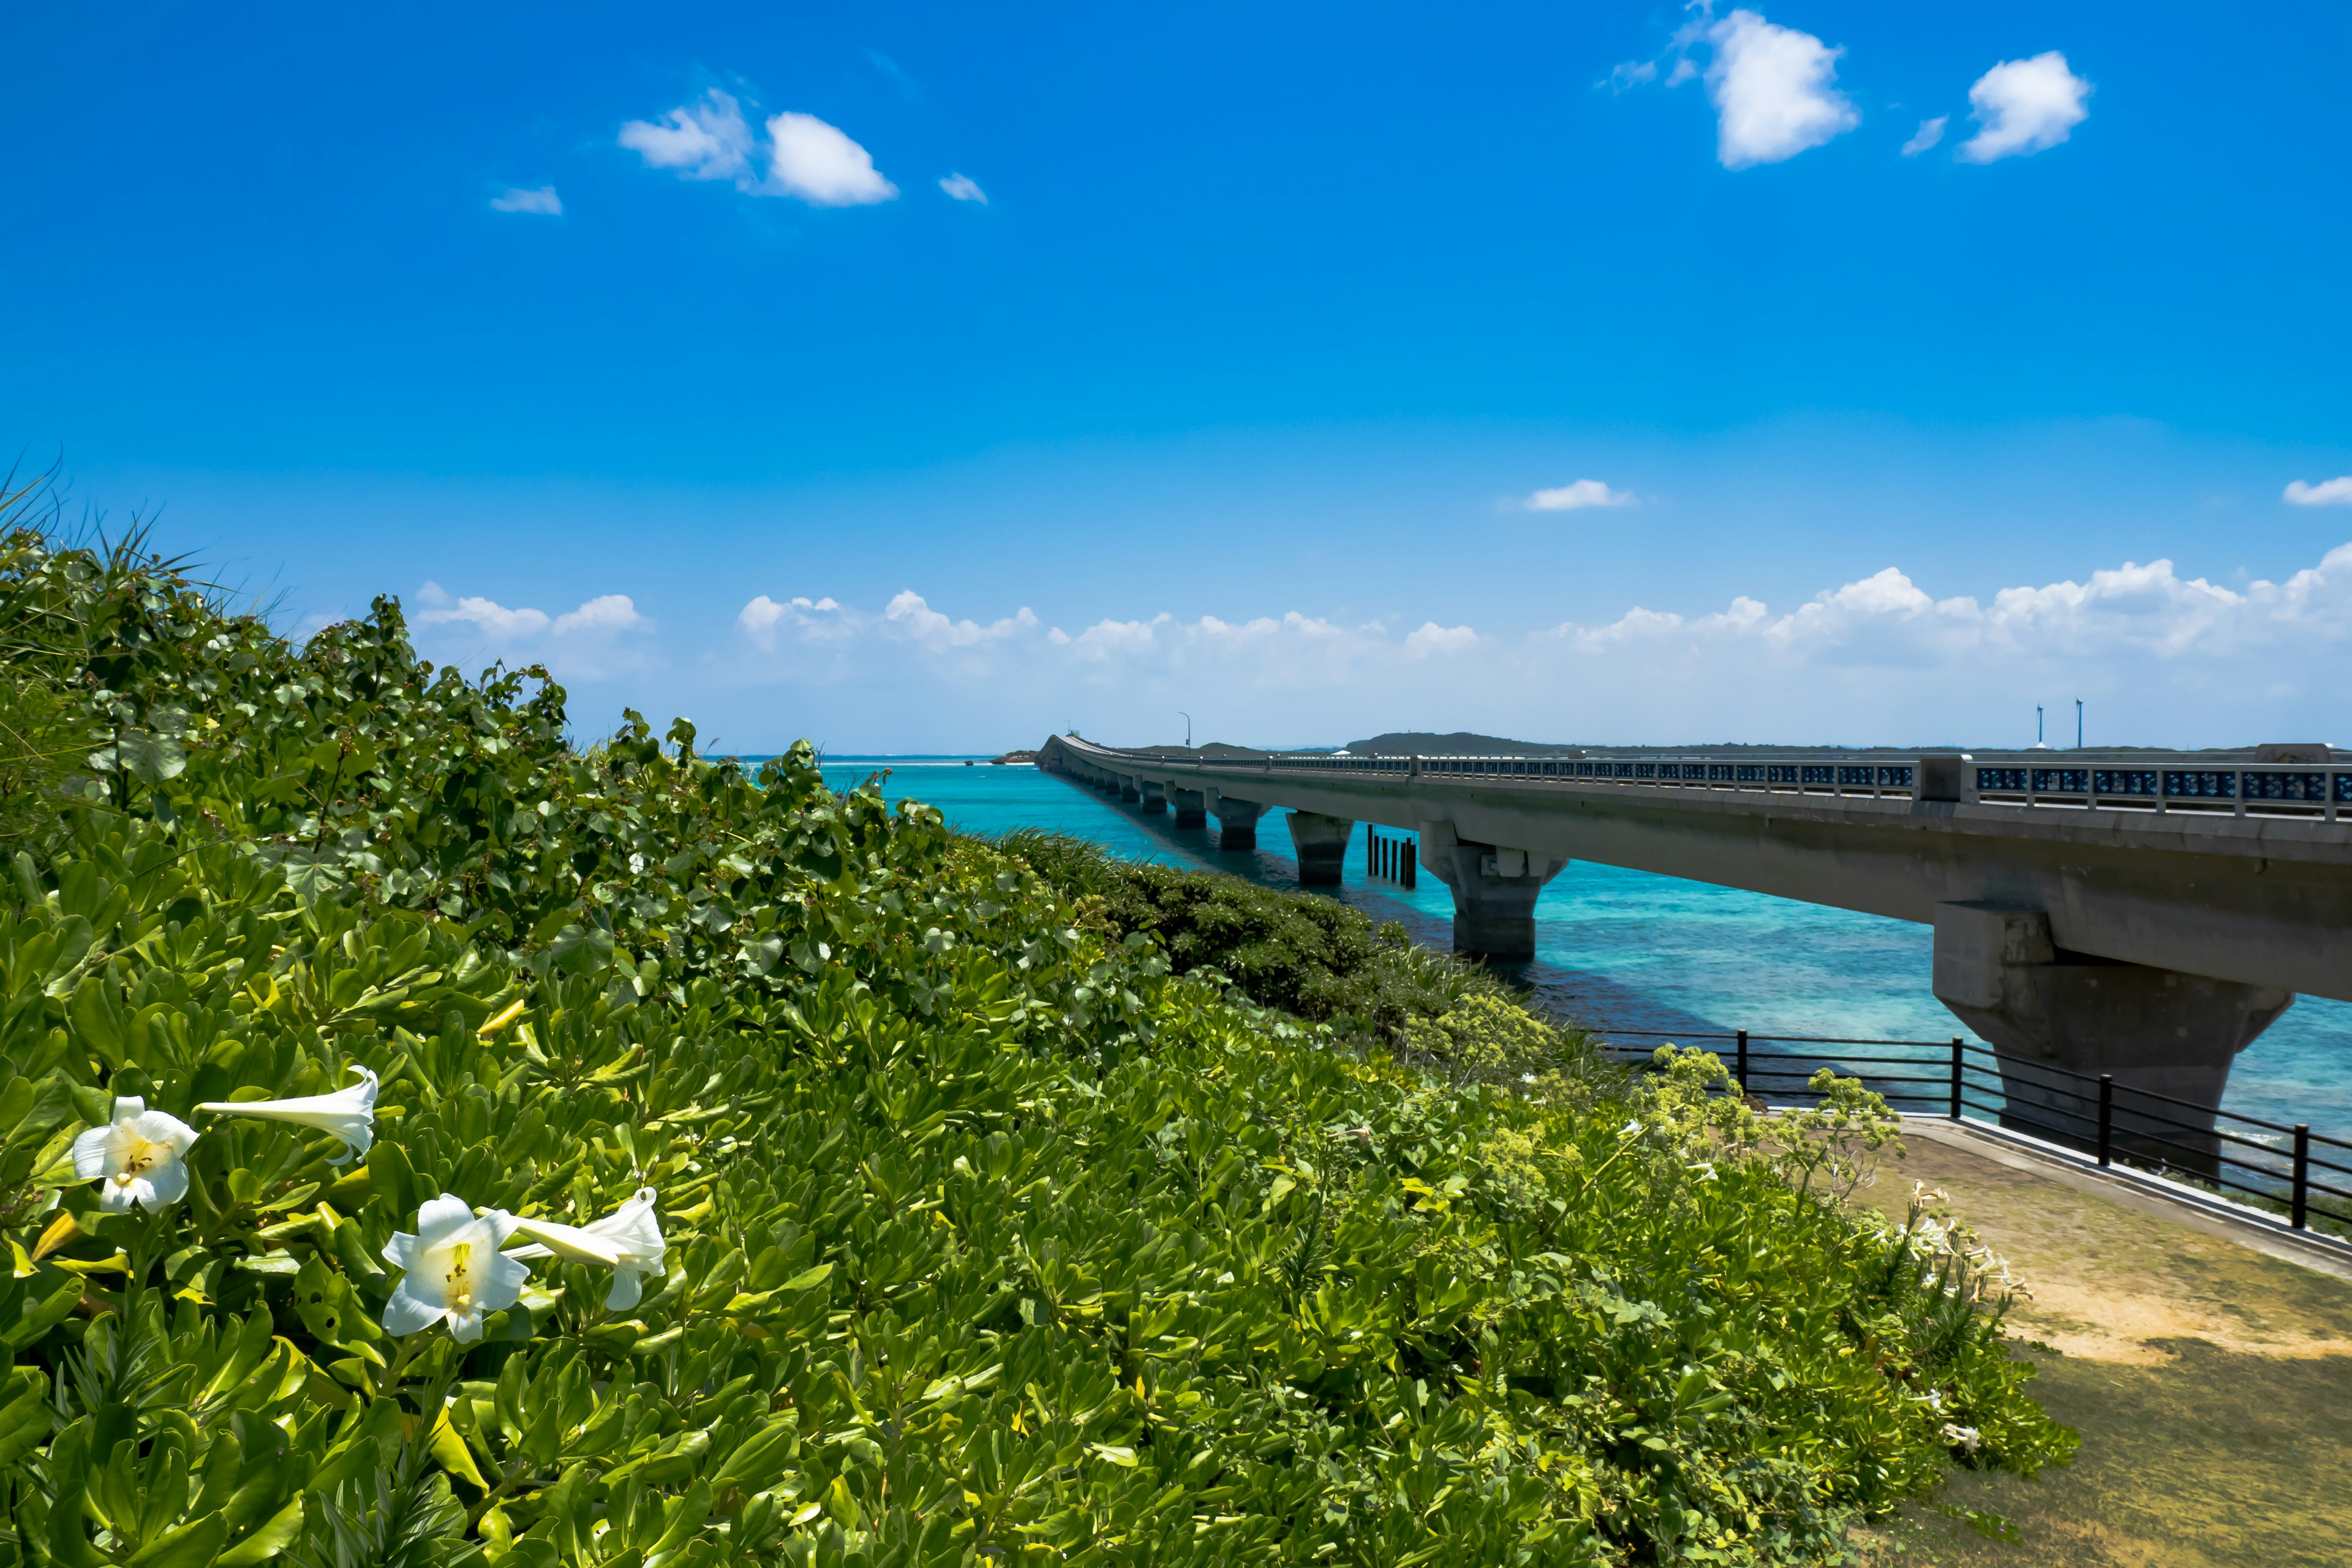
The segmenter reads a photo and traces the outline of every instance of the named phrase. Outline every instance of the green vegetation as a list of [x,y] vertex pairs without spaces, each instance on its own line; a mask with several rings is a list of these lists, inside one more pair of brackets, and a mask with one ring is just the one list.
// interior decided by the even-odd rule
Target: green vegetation
[[1233,982],[1254,1001],[1312,1021],[1331,1023],[1341,1038],[1370,1036],[1400,1043],[1408,1020],[1434,1018],[1475,995],[1511,999],[1515,994],[1482,968],[1418,948],[1394,921],[1376,928],[1368,916],[1331,900],[1262,888],[1234,877],[1118,859],[1092,842],[1066,834],[1031,829],[1003,835],[996,847],[1031,866],[1058,891],[1075,900],[1077,919],[1115,942],[1139,933],[1153,940],[1176,974],[1210,971]]
[[[1933,1225],[1859,1220],[1836,1202],[1886,1131],[1882,1107],[1847,1082],[1804,1118],[1760,1124],[1699,1055],[1627,1088],[1459,970],[1307,910],[1137,879],[1073,897],[1051,843],[959,839],[932,809],[826,789],[805,743],[752,774],[637,718],[585,752],[566,744],[562,692],[536,669],[468,681],[415,660],[393,602],[295,648],[152,563],[66,552],[19,536],[4,585],[73,634],[12,654],[11,673],[80,729],[75,763],[0,881],[0,1229],[12,1249],[0,1317],[14,1368],[0,1395],[1,1556],[67,1568],[460,1563],[685,1568],[730,1563],[1631,1563],[1837,1561],[1852,1522],[1932,1492],[1956,1466],[2030,1473],[2069,1451],[2002,1350],[1993,1284]],[[1399,1062],[1384,1034],[1457,1068],[1453,1084]]]

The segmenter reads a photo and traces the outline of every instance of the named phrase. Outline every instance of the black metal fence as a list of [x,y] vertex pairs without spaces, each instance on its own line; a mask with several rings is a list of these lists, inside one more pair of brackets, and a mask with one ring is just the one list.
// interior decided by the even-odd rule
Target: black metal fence
[[[2287,1125],[2208,1108],[2168,1095],[2049,1064],[1998,1056],[1990,1047],[1954,1037],[1948,1042],[1642,1030],[1595,1031],[1604,1048],[1620,1060],[1644,1066],[1659,1043],[1715,1049],[1743,1091],[1771,1104],[1801,1103],[1811,1075],[1823,1067],[1860,1079],[1895,1110],[1992,1121],[2094,1155],[2101,1167],[2121,1164],[2172,1175],[2284,1213],[2296,1230],[2318,1223],[2352,1237],[2352,1142],[2312,1133],[2307,1124]],[[1845,1047],[1905,1050],[1906,1055],[1856,1055]],[[1834,1050],[1789,1050],[1788,1047],[1839,1047]]]

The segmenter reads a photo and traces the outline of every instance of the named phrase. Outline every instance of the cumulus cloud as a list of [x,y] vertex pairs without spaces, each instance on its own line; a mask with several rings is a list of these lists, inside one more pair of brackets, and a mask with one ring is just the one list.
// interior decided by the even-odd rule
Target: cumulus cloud
[[767,120],[771,162],[770,183],[777,192],[819,206],[869,205],[890,201],[899,190],[876,169],[869,152],[835,127],[812,115],[786,110]]
[[[630,121],[620,129],[618,144],[637,153],[647,166],[670,170],[688,180],[728,180],[748,195],[793,197],[816,207],[871,205],[895,199],[899,190],[876,169],[870,153],[839,129],[813,115],[787,110],[766,119],[764,144],[755,135],[738,99],[715,88],[696,102],[677,108],[654,121]],[[765,174],[760,173],[757,159],[764,153]]]
[[1541,511],[1563,511],[1592,507],[1620,507],[1633,504],[1636,499],[1632,492],[1613,489],[1603,481],[1591,479],[1580,479],[1565,486],[1536,490],[1518,503],[1523,510]]
[[1431,620],[1406,637],[1403,647],[1405,657],[1412,659],[1422,659],[1437,655],[1456,655],[1475,647],[1479,640],[1474,629],[1467,626],[1444,627]]
[[2055,50],[2025,59],[2000,62],[1985,73],[1969,89],[1972,116],[1982,129],[1956,151],[1959,160],[1979,163],[2038,153],[2068,140],[2073,128],[2087,117],[2086,100],[2093,84],[2073,73],[2063,55]]
[[436,583],[427,581],[415,597],[421,605],[412,621],[451,658],[524,658],[545,662],[561,677],[594,679],[644,664],[644,642],[655,631],[654,622],[638,612],[628,595],[600,595],[556,616],[530,606],[509,607],[484,595],[451,596]]
[[[906,590],[879,609],[761,595],[741,607],[735,679],[793,690],[792,711],[846,729],[884,729],[874,715],[945,711],[997,744],[1094,716],[1156,742],[1153,714],[1188,707],[1221,739],[1336,742],[1383,727],[1465,728],[1591,743],[1720,740],[2007,745],[2031,742],[2033,701],[2088,697],[2116,740],[2147,744],[2226,745],[2317,732],[2343,716],[2330,673],[2352,655],[2352,543],[2284,579],[2230,585],[2181,571],[2173,561],[2126,562],[2062,581],[2009,585],[1928,584],[1889,564],[1778,608],[1742,594],[1717,610],[1643,604],[1608,617],[1513,633],[1418,616],[1398,626],[1291,613],[1241,619],[1117,614],[1066,631],[1025,610],[969,616]],[[447,608],[521,645],[542,635],[530,613],[469,599]]]
[[1948,115],[1921,121],[1916,134],[1900,148],[1901,156],[1913,157],[1925,153],[1940,143],[1948,121]]
[[534,188],[509,187],[490,200],[489,206],[498,212],[561,216],[563,208],[556,189],[551,184]]
[[619,146],[636,152],[648,166],[676,171],[681,178],[696,180],[744,180],[750,173],[753,137],[736,98],[714,88],[699,101],[674,109],[656,121],[629,121],[618,134]]
[[952,173],[938,181],[940,188],[951,199],[961,202],[971,202],[984,205],[988,205],[988,197],[981,186],[975,182],[960,173]]
[[2352,505],[2352,474],[2313,484],[2301,480],[2291,481],[2284,489],[2282,499],[2287,503],[2300,506]]
[[1849,100],[1832,87],[1843,49],[1829,47],[1813,36],[1768,22],[1759,13],[1739,8],[1706,30],[1716,52],[1705,76],[1709,95],[1718,112],[1718,157],[1725,168],[1736,169],[1784,161],[1856,127],[1861,118]]

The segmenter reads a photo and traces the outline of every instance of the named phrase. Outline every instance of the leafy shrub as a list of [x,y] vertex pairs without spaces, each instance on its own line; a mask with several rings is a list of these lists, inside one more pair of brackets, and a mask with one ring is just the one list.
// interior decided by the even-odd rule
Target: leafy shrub
[[[936,810],[826,789],[804,743],[751,776],[636,720],[585,753],[564,745],[562,691],[529,672],[471,683],[414,660],[393,604],[295,650],[151,566],[63,557],[35,543],[15,570],[91,587],[87,652],[36,667],[87,728],[85,772],[60,800],[49,850],[16,854],[0,889],[0,1226],[15,1265],[0,1289],[11,1376],[0,1392],[1,1556],[68,1568],[463,1563],[677,1568],[733,1563],[1566,1563],[1834,1561],[1847,1521],[1927,1491],[1956,1463],[2033,1470],[2068,1444],[2025,1395],[1965,1278],[1916,1267],[1920,1236],[1865,1226],[1797,1182],[1815,1140],[1779,1142],[1707,1088],[1708,1058],[1675,1059],[1656,1088],[1449,1085],[1212,983],[1171,973],[1171,942],[1089,921],[1028,862],[948,832]],[[1481,993],[1421,1010],[1450,1036],[1512,1049],[1539,1037]],[[1283,996],[1274,963],[1233,966]]]
[[1154,938],[1179,975],[1209,969],[1230,979],[1256,1002],[1350,1032],[1396,1039],[1409,1020],[1434,1018],[1473,996],[1511,1001],[1511,989],[1483,968],[1417,947],[1395,921],[1376,925],[1367,915],[1330,899],[1257,886],[1227,875],[1127,861],[1072,835],[1031,829],[1004,834],[997,846],[1034,868],[1053,887],[1078,900],[1079,915],[1115,941],[1138,932]]

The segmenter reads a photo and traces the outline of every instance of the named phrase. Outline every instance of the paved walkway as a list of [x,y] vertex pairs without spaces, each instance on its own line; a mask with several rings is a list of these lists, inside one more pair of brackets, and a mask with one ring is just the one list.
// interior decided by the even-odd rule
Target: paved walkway
[[2026,1279],[2037,1298],[2011,1314],[2019,1353],[2038,1368],[2033,1389],[2055,1415],[2082,1430],[2084,1449],[2074,1464],[2034,1481],[1967,1476],[1950,1487],[1946,1502],[2000,1513],[2019,1526],[2023,1541],[2003,1545],[1925,1510],[1914,1513],[1871,1551],[1872,1564],[2084,1568],[2342,1568],[2352,1562],[2352,1267],[2335,1260],[2289,1261],[2294,1249],[2077,1172],[2058,1170],[1990,1141],[1930,1125],[1906,1128],[1906,1158],[1887,1164],[1864,1197],[1900,1215],[1914,1180],[1945,1190],[1955,1207]]

